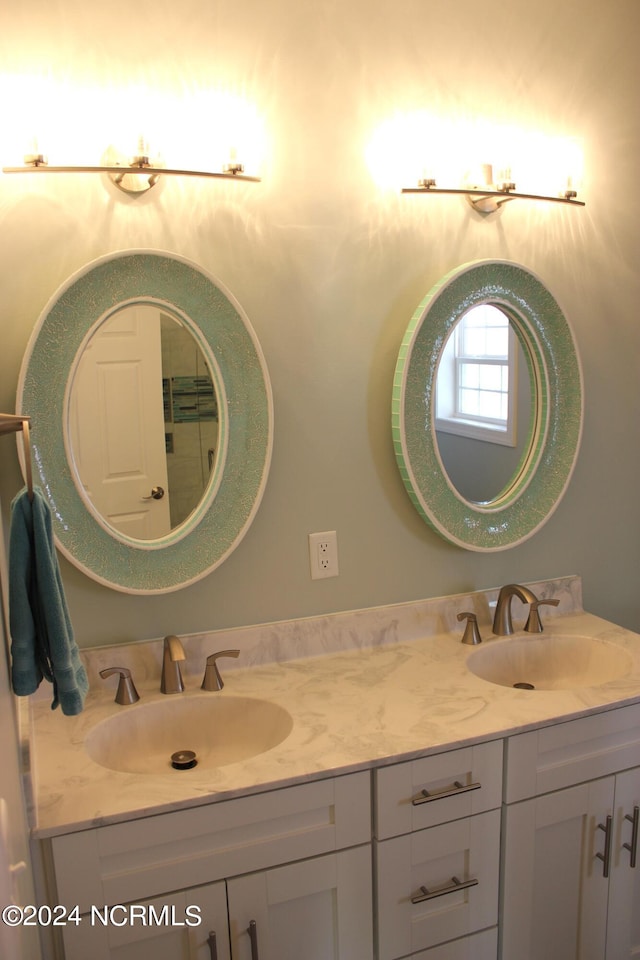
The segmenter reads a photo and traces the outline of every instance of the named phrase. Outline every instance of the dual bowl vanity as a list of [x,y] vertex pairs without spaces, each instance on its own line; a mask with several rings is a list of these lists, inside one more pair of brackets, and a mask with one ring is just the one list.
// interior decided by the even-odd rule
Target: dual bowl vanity
[[[423,960],[568,960],[573,957],[624,960],[638,944],[638,809],[640,805],[640,636],[583,612],[579,577],[531,584],[537,598],[559,600],[559,606],[545,608],[543,633],[524,633],[525,605],[513,600],[515,635],[497,638],[492,635],[491,610],[497,590],[183,638],[185,692],[168,696],[160,692],[161,641],[83,651],[92,686],[84,712],[75,718],[52,713],[47,702],[34,697],[24,724],[34,835],[47,867],[47,902],[77,909],[83,921],[51,931],[60,958],[114,960],[161,939],[167,956],[203,960],[329,960],[391,960],[409,956]],[[125,707],[114,702],[115,680],[99,680],[99,671],[115,665],[131,670],[141,700]],[[239,659],[222,661],[223,690],[211,692],[200,689],[207,656],[229,646],[240,650]],[[463,645],[458,612],[475,613],[483,643]],[[174,922],[161,926],[136,922],[126,911],[142,904]],[[93,909],[117,903],[128,923],[102,925]],[[195,753],[195,765],[175,770],[171,757],[186,752]]]

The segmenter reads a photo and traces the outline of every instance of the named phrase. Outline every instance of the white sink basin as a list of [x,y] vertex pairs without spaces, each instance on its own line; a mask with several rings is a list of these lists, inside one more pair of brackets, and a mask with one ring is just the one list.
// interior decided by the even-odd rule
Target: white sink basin
[[625,676],[632,668],[632,659],[627,652],[614,644],[586,636],[544,634],[513,637],[487,642],[469,655],[467,665],[470,671],[480,678],[499,685],[511,687],[522,684],[524,689],[547,690],[562,690],[601,685]]
[[[208,693],[204,695],[174,695],[149,704],[136,704],[101,722],[88,735],[84,744],[88,754],[98,764],[113,770],[143,774],[168,773],[177,776],[188,776],[188,769],[207,770],[244,760],[268,751],[286,739],[293,727],[292,717],[283,707],[265,700]],[[180,770],[174,768],[171,755],[194,751],[197,763]],[[191,758],[182,756],[175,760],[184,763]]]

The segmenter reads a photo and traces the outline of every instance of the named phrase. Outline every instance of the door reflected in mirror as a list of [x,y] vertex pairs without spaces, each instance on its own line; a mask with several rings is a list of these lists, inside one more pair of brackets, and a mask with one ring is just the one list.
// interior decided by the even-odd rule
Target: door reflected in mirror
[[531,361],[525,350],[518,329],[505,311],[492,303],[482,303],[468,310],[450,332],[439,360],[436,386],[435,429],[438,450],[446,474],[460,496],[471,503],[482,504],[494,503],[515,483],[529,452],[535,424],[537,401],[530,374]]
[[69,393],[68,418],[68,442],[77,485],[102,524],[131,540],[158,541],[181,526],[200,504],[214,472],[219,436],[218,403],[213,378],[204,354],[189,328],[162,305],[138,302],[119,307],[91,334],[78,359]]

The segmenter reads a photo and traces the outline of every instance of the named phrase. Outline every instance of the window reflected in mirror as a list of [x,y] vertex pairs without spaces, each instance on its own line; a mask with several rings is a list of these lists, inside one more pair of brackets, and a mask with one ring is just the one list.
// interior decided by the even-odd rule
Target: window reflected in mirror
[[535,399],[532,395],[527,359],[513,323],[505,311],[492,303],[482,303],[468,310],[450,332],[439,360],[436,385],[435,428],[439,452],[447,475],[460,495],[471,502],[488,503],[498,498],[516,475],[530,438]]
[[482,304],[467,311],[452,331],[445,345],[438,369],[436,405],[436,429],[513,446],[515,442],[515,418],[517,407],[516,387],[518,364],[516,336],[505,313],[491,304]]

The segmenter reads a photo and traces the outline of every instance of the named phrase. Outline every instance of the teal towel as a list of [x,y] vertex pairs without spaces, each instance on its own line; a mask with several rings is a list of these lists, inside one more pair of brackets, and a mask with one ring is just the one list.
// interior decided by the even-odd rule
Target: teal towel
[[9,543],[9,608],[12,664],[11,675],[13,691],[18,695],[26,696],[35,692],[44,677],[53,684],[52,710],[60,705],[64,714],[75,715],[82,711],[88,687],[88,679],[75,642],[58,564],[53,535],[52,515],[47,501],[41,490],[34,488],[32,503],[25,487],[11,503],[11,519]]

